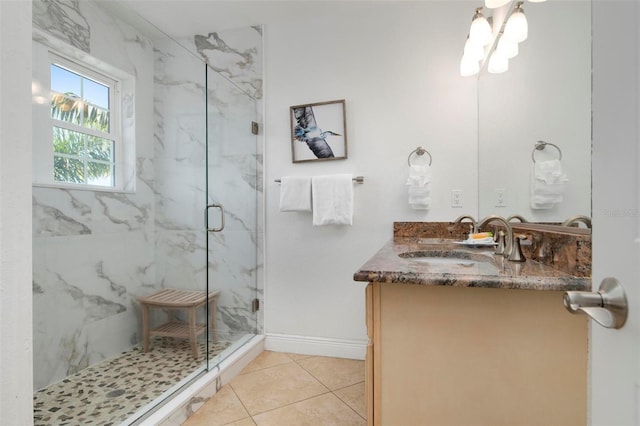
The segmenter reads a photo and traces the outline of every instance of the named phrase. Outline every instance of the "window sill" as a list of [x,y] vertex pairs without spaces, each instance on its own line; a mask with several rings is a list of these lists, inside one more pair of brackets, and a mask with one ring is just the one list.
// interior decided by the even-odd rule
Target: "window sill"
[[118,193],[127,194],[134,194],[137,192],[134,190],[128,190],[116,188],[99,186],[87,185],[76,184],[54,183],[45,183],[33,182],[31,187],[38,187],[54,189],[73,190],[85,191],[100,192]]

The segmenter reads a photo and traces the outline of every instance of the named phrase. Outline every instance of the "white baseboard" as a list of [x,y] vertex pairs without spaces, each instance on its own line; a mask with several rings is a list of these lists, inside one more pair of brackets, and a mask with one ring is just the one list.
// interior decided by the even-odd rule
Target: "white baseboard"
[[265,350],[310,355],[327,356],[332,357],[364,360],[366,352],[367,344],[367,340],[349,340],[290,335],[268,333],[265,336]]

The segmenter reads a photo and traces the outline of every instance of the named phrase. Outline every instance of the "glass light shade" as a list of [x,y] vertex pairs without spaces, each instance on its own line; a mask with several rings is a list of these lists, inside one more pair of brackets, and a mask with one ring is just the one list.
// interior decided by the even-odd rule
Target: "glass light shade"
[[519,52],[518,43],[512,41],[507,38],[501,37],[497,44],[496,51],[501,56],[508,59],[512,58],[518,55]]
[[472,76],[478,74],[480,69],[479,62],[473,58],[468,57],[467,55],[463,55],[460,64],[460,75],[464,77]]
[[508,69],[508,59],[495,52],[494,52],[489,60],[488,67],[487,69],[489,73],[493,73],[496,74],[506,72]]
[[512,0],[485,0],[485,6],[488,8],[497,8],[502,6],[510,2]]
[[477,13],[475,17],[472,22],[469,33],[469,37],[473,43],[478,44],[482,46],[489,44],[492,38],[492,32],[491,27],[487,20],[481,13]]
[[467,38],[464,48],[464,56],[479,61],[484,58],[484,49],[482,45],[478,44],[472,42],[470,38]]
[[507,21],[506,25],[505,25],[503,37],[504,37],[514,42],[519,43],[526,40],[528,35],[528,25],[526,17],[524,13],[520,7],[517,7]]

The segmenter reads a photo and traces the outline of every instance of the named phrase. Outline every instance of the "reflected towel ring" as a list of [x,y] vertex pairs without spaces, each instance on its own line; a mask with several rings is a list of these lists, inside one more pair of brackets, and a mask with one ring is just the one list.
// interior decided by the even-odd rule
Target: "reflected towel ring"
[[421,156],[426,153],[429,157],[429,166],[431,166],[432,162],[432,157],[430,153],[426,150],[421,147],[418,147],[409,154],[408,159],[408,165],[411,166],[411,158],[414,154],[418,154],[416,155]]
[[536,149],[537,150],[543,150],[548,145],[552,146],[558,150],[559,156],[558,160],[562,160],[562,152],[560,148],[556,145],[555,144],[542,141],[537,141],[534,149],[532,152],[531,157],[534,164],[536,163],[535,156]]

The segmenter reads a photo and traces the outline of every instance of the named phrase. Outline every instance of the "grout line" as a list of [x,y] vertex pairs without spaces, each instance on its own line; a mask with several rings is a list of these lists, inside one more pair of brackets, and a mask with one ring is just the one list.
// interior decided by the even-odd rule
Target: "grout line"
[[242,374],[243,376],[288,364],[292,362],[296,364],[306,373],[320,384],[326,391],[300,400],[291,402],[274,408],[253,414],[250,413],[245,404],[236,392],[230,382],[228,385],[247,413],[252,422],[256,425],[255,416],[281,409],[282,408],[307,401],[324,395],[331,394],[336,398],[350,410],[356,414],[360,418],[366,421],[366,419],[362,416],[344,400],[337,395],[335,392],[364,382],[364,380],[344,386],[334,390],[332,390],[324,383],[297,361],[302,361],[317,357],[324,358],[332,358],[330,357],[310,356],[298,360],[294,359],[286,353],[284,353],[291,361],[258,369]]
[[[333,391],[331,392],[343,403],[357,415],[361,418],[366,421],[366,418],[361,415],[348,403]],[[362,382],[357,383],[358,384]],[[345,388],[340,388],[343,389]]]
[[[229,386],[230,389],[234,395],[238,400],[247,414],[254,424],[255,425],[256,424],[254,420],[253,421],[253,417],[247,408],[242,400],[236,392],[231,383],[228,383],[228,384],[224,386]],[[239,419],[232,422],[231,423],[238,421],[243,419]]]

